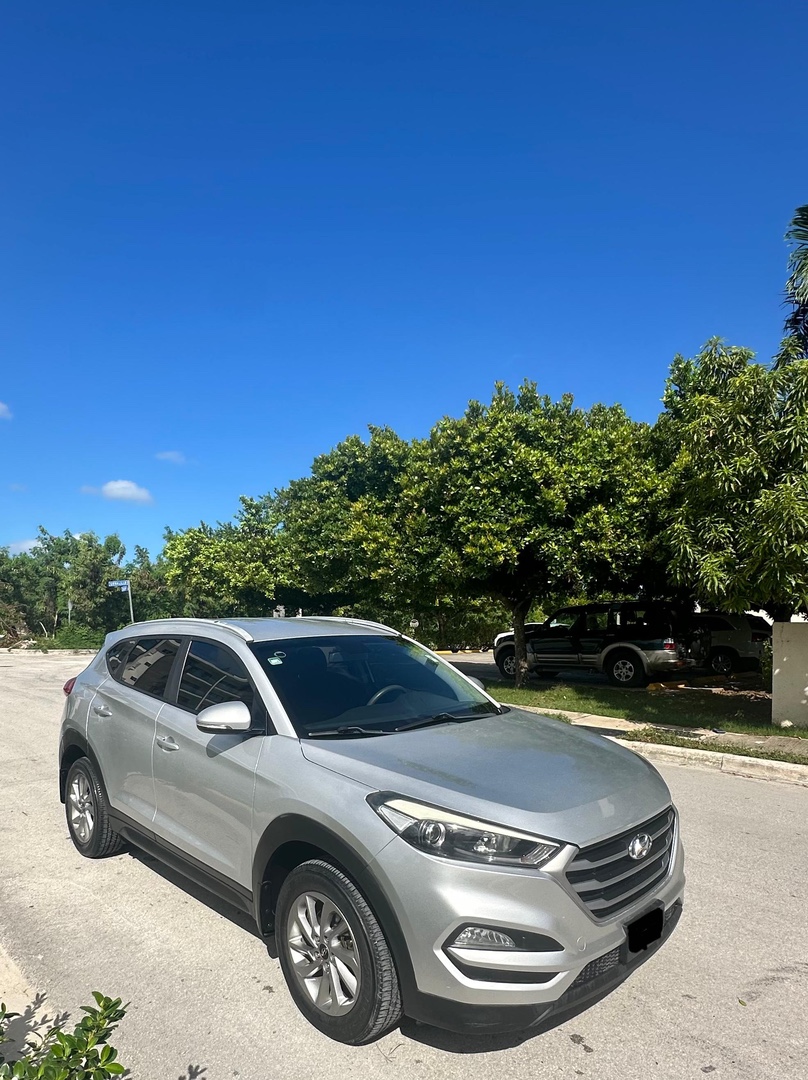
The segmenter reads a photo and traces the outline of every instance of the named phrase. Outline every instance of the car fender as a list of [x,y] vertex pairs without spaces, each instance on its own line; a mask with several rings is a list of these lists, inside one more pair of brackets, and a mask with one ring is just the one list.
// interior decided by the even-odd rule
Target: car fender
[[595,665],[598,671],[603,671],[609,656],[617,650],[628,651],[633,653],[638,656],[641,661],[646,675],[650,674],[650,668],[647,656],[638,646],[628,642],[616,642],[606,647],[597,657],[595,661]]
[[300,814],[290,813],[275,818],[267,827],[256,845],[253,867],[253,897],[255,920],[264,937],[272,934],[267,921],[271,918],[266,906],[272,891],[271,881],[266,879],[265,872],[275,855],[284,845],[295,843],[310,846],[329,858],[353,880],[378,920],[390,948],[398,974],[404,1004],[417,993],[414,973],[404,935],[390,899],[369,868],[367,860],[356,851],[341,837],[326,825]]
[[[60,802],[65,803],[65,792],[66,780],[70,765],[77,756],[83,756],[88,758],[94,767],[105,796],[107,796],[103,774],[96,756],[85,735],[76,729],[69,728],[61,735],[59,751],[59,784]],[[65,764],[66,758],[69,763]]]

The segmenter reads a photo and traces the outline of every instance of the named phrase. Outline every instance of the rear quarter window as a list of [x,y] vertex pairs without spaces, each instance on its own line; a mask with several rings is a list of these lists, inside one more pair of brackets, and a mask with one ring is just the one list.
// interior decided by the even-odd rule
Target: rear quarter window
[[116,681],[153,697],[162,698],[165,692],[174,661],[180,646],[179,639],[164,637],[137,638],[129,642],[125,658],[119,666],[117,674],[112,672]]
[[108,650],[105,657],[106,664],[108,672],[116,681],[120,681],[120,676],[129,651],[134,643],[132,640],[125,640],[117,643]]

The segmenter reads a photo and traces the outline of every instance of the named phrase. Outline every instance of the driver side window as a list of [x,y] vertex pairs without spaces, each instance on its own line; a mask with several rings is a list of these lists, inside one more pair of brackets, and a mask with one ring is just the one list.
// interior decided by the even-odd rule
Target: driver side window
[[223,702],[238,700],[244,702],[252,711],[254,694],[245,665],[232,652],[213,642],[195,639],[190,645],[178,691],[178,705],[196,714],[209,706]]
[[556,613],[555,615],[551,617],[548,623],[549,628],[554,629],[567,629],[571,628],[578,618],[578,611],[571,609],[567,609]]

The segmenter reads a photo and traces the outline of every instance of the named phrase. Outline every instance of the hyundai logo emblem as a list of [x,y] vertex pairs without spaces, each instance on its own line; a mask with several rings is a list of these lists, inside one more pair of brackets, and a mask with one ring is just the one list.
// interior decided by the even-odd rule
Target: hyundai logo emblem
[[651,849],[653,841],[647,833],[642,833],[635,836],[630,842],[628,846],[628,854],[634,860],[641,860],[647,856]]

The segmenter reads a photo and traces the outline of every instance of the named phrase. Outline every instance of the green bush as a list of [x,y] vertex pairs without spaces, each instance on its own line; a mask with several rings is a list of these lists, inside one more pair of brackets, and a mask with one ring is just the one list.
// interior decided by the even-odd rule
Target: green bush
[[771,638],[764,643],[760,661],[761,675],[764,688],[771,692],[772,688],[773,662]]
[[37,646],[43,649],[99,649],[103,643],[105,635],[103,631],[94,630],[78,625],[66,625],[59,628],[53,637],[41,638],[37,639]]
[[[111,999],[95,991],[93,995],[97,1007],[81,1006],[86,1015],[75,1028],[72,1034],[67,1034],[58,1026],[52,1027],[43,1035],[36,1034],[37,1041],[29,1041],[22,1055],[14,1062],[7,1062],[0,1053],[0,1080],[108,1080],[125,1072],[125,1068],[117,1060],[117,1050],[108,1044],[108,1038],[125,1014],[127,1006],[122,1006],[120,998]],[[0,1004],[0,1044],[6,1041],[7,1022],[17,1014],[7,1012],[5,1004]]]

